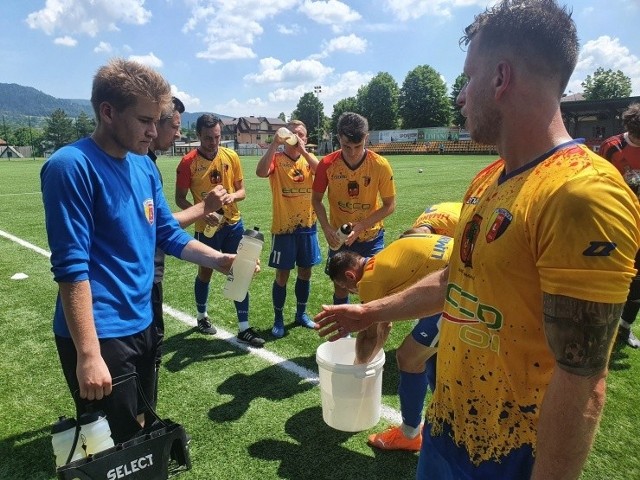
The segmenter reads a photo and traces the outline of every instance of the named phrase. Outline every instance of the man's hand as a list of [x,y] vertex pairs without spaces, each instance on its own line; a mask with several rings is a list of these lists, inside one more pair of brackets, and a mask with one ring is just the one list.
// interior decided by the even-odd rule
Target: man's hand
[[222,185],[217,185],[212,189],[210,190],[204,198],[204,208],[205,216],[220,209],[222,206],[232,202],[230,196],[226,190]]
[[356,352],[354,364],[367,364],[375,358],[386,342],[390,333],[392,324],[389,322],[380,322],[380,323],[372,325],[366,329],[358,332],[356,339],[355,352]]
[[100,400],[111,393],[112,389],[112,378],[108,368],[99,351],[89,356],[78,355],[78,360],[76,370],[79,386],[79,397],[91,401],[96,400]]
[[314,320],[317,324],[316,328],[321,337],[328,337],[328,341],[334,341],[339,339],[352,332],[356,332],[364,329],[370,326],[373,322],[367,319],[363,306],[354,304],[347,304],[343,305],[322,305],[323,310],[314,317]]

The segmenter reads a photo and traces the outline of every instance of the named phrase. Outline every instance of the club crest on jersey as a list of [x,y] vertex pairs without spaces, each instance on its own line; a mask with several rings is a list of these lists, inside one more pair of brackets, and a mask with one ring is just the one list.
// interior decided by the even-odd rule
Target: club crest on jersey
[[511,213],[507,210],[502,208],[497,208],[493,213],[489,219],[489,228],[486,234],[486,240],[488,244],[500,237],[504,233],[511,222],[513,217]]
[[349,181],[347,186],[348,192],[348,196],[350,197],[354,197],[358,196],[359,192],[359,184],[355,181]]
[[474,214],[473,218],[465,226],[463,231],[462,240],[460,251],[460,257],[465,267],[472,267],[472,256],[480,231],[480,226],[483,218],[478,214]]
[[145,200],[143,205],[144,209],[144,213],[147,220],[150,225],[154,225],[153,224],[155,220],[155,212],[153,199],[149,198],[150,199]]
[[304,175],[302,171],[296,167],[292,169],[289,173],[290,178],[295,182],[299,183],[304,181]]
[[220,171],[216,169],[215,169],[210,172],[210,182],[213,184],[220,184],[222,181],[222,177]]

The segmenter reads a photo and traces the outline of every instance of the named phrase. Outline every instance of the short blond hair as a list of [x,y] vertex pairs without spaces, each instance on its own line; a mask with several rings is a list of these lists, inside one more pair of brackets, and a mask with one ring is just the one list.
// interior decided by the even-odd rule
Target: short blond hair
[[160,106],[162,111],[172,107],[172,97],[169,83],[157,72],[151,68],[137,62],[120,58],[115,58],[110,60],[108,64],[99,68],[93,80],[91,100],[97,122],[100,122],[99,108],[102,103],[107,102],[113,106],[116,110],[121,111],[136,104],[139,99],[144,98],[155,102]]

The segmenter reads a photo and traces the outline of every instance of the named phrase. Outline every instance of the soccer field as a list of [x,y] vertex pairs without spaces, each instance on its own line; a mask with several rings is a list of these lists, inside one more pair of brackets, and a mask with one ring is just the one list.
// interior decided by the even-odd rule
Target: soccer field
[[[213,337],[195,332],[193,285],[196,266],[169,257],[164,285],[166,336],[160,382],[158,414],[182,424],[192,438],[190,450],[193,469],[178,476],[182,479],[328,479],[414,479],[418,455],[405,452],[382,452],[366,446],[367,435],[399,420],[395,349],[411,327],[411,322],[396,322],[386,348],[386,361],[383,377],[383,415],[379,424],[368,432],[348,433],[330,429],[322,420],[315,353],[322,340],[312,331],[294,326],[295,299],[290,278],[285,315],[288,335],[276,341],[269,334],[272,325],[271,286],[275,274],[267,265],[271,237],[267,234],[261,259],[263,268],[251,284],[250,324],[268,340],[263,350],[251,350],[234,342],[237,324],[232,302],[222,297],[223,276],[213,275],[208,314],[220,333]],[[51,326],[57,288],[51,277],[39,182],[42,160],[0,161],[0,409],[0,479],[54,479],[55,473],[49,428],[60,415],[74,416],[74,408],[59,367]],[[597,441],[582,478],[591,480],[640,478],[640,442],[636,434],[638,411],[637,393],[640,352],[627,349],[613,352],[607,404]],[[397,208],[385,222],[387,244],[405,230],[429,203],[460,200],[470,179],[494,158],[483,156],[441,156],[389,156],[397,184]],[[272,215],[269,181],[255,176],[256,157],[241,157],[248,198],[239,204],[246,228],[257,226],[268,234]],[[320,267],[314,270],[309,310],[313,315],[331,300],[332,286]],[[178,157],[160,157],[158,163],[163,175],[168,203],[174,207],[174,180]],[[25,280],[10,280],[16,272],[28,275]],[[327,244],[320,233],[321,248],[325,259]]]

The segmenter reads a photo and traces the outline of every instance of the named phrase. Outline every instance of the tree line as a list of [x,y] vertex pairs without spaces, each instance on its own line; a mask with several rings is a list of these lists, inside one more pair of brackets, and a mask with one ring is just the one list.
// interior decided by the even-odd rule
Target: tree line
[[[309,143],[319,144],[326,132],[335,132],[338,118],[345,111],[356,111],[368,118],[370,130],[385,130],[451,126],[462,127],[465,123],[455,99],[467,81],[464,73],[457,76],[449,93],[442,76],[430,65],[421,65],[409,71],[400,87],[389,73],[381,72],[360,88],[355,96],[339,100],[334,106],[330,118],[325,115],[323,106],[318,97],[318,92],[306,92],[299,100],[289,118],[303,121],[308,129]],[[35,156],[42,156],[76,140],[90,135],[95,127],[95,120],[82,111],[76,118],[69,117],[63,109],[57,108],[45,121],[44,127],[24,126],[13,127],[2,121],[0,136],[11,145],[32,146]],[[588,75],[582,84],[585,100],[592,100],[629,97],[632,91],[631,79],[619,70],[599,68],[592,75]],[[189,131],[185,124],[183,134],[195,140],[195,131]],[[283,111],[278,117],[285,121],[286,117]]]

